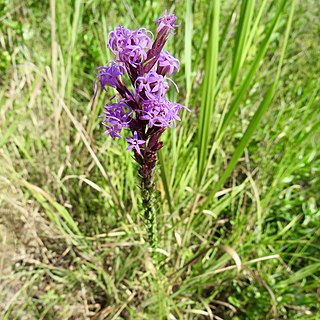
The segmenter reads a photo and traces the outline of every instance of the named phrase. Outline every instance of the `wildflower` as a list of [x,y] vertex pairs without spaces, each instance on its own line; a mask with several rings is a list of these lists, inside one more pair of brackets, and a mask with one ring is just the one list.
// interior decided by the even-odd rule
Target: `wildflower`
[[175,25],[176,21],[176,16],[172,14],[168,15],[166,10],[165,12],[162,17],[161,17],[155,21],[158,24],[157,33],[159,33],[164,29],[174,30]]
[[176,27],[175,23],[176,19],[175,15],[172,14],[168,15],[166,11],[162,17],[161,17],[155,21],[158,25],[157,32],[157,36],[150,50],[148,51],[147,56],[146,63],[144,67],[144,72],[149,72],[153,67],[159,58],[159,57],[164,46],[172,30]]
[[120,61],[124,63],[128,63],[134,66],[138,64],[147,57],[147,51],[150,47],[152,41],[148,34],[149,33],[153,35],[144,28],[141,28],[137,30],[131,30],[120,26],[115,28],[116,29],[109,34],[109,39],[108,43],[109,47],[114,54],[116,58]]
[[104,115],[105,113],[103,125],[108,129],[104,132],[109,134],[113,138],[121,138],[120,133],[122,130],[122,128],[129,128],[129,124],[131,120],[131,116],[132,112],[131,108],[126,104],[124,98],[118,102],[110,105],[106,105]]
[[119,78],[119,77],[125,73],[125,69],[122,65],[115,63],[117,62],[112,61],[111,64],[106,65],[106,66],[99,67],[96,69],[100,70],[99,75],[96,77],[100,80],[100,84],[104,91],[106,86],[110,86],[116,88],[118,84]]
[[103,122],[102,124],[105,126],[106,130],[104,133],[105,134],[109,134],[111,138],[121,138],[121,135],[119,133],[121,132],[122,128],[121,124],[117,123],[115,123],[112,125],[107,125],[107,124]]
[[164,98],[165,94],[169,88],[169,86],[167,82],[162,75],[159,74],[154,71],[151,71],[151,72],[137,78],[135,85],[136,90],[137,92],[143,100],[151,100],[155,99],[157,100],[161,100]]
[[[144,28],[133,30],[119,26],[109,33],[108,45],[114,56],[114,61],[104,66],[98,68],[99,72],[98,78],[101,86],[105,91],[107,86],[115,88],[123,98],[118,102],[105,106],[104,119],[103,124],[106,129],[105,133],[114,138],[120,138],[122,129],[130,129],[134,134],[134,138],[125,138],[130,144],[128,150],[133,149],[137,152],[136,159],[145,169],[145,165],[153,167],[152,160],[157,161],[153,153],[161,148],[162,144],[158,140],[166,127],[176,126],[176,122],[181,120],[179,114],[183,106],[165,99],[165,95],[169,89],[168,79],[175,84],[168,76],[179,70],[180,65],[179,60],[167,51],[162,51],[169,35],[176,26],[176,17],[166,12],[161,17],[155,21],[158,25],[156,38],[152,45],[153,36],[151,32]],[[122,78],[126,73],[130,77],[133,90],[126,85]],[[144,148],[143,159],[141,159],[140,145]],[[145,145],[145,141],[152,141],[151,147]],[[137,138],[138,132],[143,135],[143,140]]]
[[124,138],[129,142],[129,146],[125,149],[129,150],[131,149],[135,149],[138,154],[141,155],[140,147],[138,146],[146,144],[145,143],[145,140],[139,139],[137,131],[134,131],[133,138]]
[[176,71],[174,70],[179,71],[180,67],[180,64],[178,59],[177,59],[167,51],[162,51],[160,54],[157,64],[157,73],[158,73],[164,76],[165,75],[171,75]]
[[144,104],[143,115],[138,119],[148,121],[148,124],[151,129],[153,126],[160,127],[166,127],[170,126],[170,125],[166,118],[167,108],[166,103],[165,101],[161,102],[160,102],[156,100],[150,100],[152,101],[148,101]]
[[[176,26],[176,17],[166,12],[156,21],[157,25],[156,39],[153,42],[153,34],[145,28],[134,30],[119,26],[109,33],[108,45],[114,56],[113,62],[98,68],[99,72],[97,76],[101,86],[105,91],[107,86],[115,88],[122,98],[118,101],[105,106],[102,124],[105,128],[105,134],[109,134],[113,139],[121,137],[122,130],[130,131],[130,137],[125,138],[129,145],[126,149],[134,151],[134,157],[139,166],[139,171],[145,219],[151,247],[155,249],[157,240],[156,231],[156,220],[154,198],[155,191],[154,176],[157,159],[157,153],[163,146],[163,142],[159,141],[166,128],[176,126],[176,122],[181,120],[179,115],[182,108],[188,109],[180,104],[166,100],[166,94],[169,89],[169,81],[176,85],[169,77],[175,72],[180,70],[179,60],[167,51],[162,50],[169,36]],[[126,83],[126,79],[130,79],[131,84]]]

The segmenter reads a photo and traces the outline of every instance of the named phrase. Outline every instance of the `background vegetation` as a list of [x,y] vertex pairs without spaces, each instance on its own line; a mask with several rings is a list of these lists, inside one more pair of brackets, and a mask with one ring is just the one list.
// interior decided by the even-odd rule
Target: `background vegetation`
[[[32,1],[0,0],[0,288],[0,319],[319,319],[319,205],[320,169],[319,134],[320,8],[317,0],[295,1],[278,0],[174,1],[130,1],[68,0]],[[95,68],[111,59],[106,46],[108,32],[120,24],[133,29],[142,26],[155,30],[153,21],[163,13],[164,8],[173,9],[181,25],[166,46],[181,60],[181,70],[174,79],[180,88],[180,94],[171,89],[171,98],[190,107],[194,112],[186,114],[176,129],[168,130],[164,138],[165,144],[160,156],[158,176],[159,205],[161,272],[156,272],[146,244],[135,165],[124,143],[105,137],[98,117],[109,97],[100,93],[92,105]]]

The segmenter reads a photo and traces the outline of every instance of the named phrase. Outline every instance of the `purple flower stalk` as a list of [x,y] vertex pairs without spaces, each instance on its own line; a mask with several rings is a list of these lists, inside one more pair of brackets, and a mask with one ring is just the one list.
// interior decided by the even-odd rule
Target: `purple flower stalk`
[[[179,114],[182,108],[189,109],[177,103],[168,101],[165,96],[169,88],[169,81],[174,82],[168,77],[180,69],[180,61],[168,52],[162,50],[169,36],[176,27],[176,17],[172,14],[165,14],[154,22],[158,24],[155,40],[152,32],[144,28],[132,30],[119,26],[109,33],[108,45],[114,56],[114,60],[104,66],[98,67],[97,79],[102,89],[107,91],[106,87],[114,87],[121,97],[118,101],[105,106],[103,125],[106,129],[105,134],[109,134],[113,138],[121,138],[123,128],[130,134],[125,139],[129,144],[126,150],[133,150],[135,159],[139,165],[139,172],[141,179],[141,185],[145,218],[151,246],[155,250],[157,243],[156,216],[154,202],[155,193],[154,174],[157,158],[156,153],[162,148],[163,144],[159,139],[167,127],[176,126],[176,121],[181,121]],[[127,75],[130,80],[131,84],[126,84],[123,75]]]

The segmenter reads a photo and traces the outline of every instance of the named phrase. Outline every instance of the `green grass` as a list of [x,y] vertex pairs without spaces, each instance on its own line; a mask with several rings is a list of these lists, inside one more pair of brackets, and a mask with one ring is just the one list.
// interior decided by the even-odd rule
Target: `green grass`
[[[95,68],[112,58],[106,47],[108,32],[120,24],[130,28],[146,27],[155,30],[153,20],[162,14],[164,6],[161,1],[28,1],[24,2],[0,0],[0,299],[0,319],[319,319],[320,218],[319,203],[320,176],[319,53],[320,10],[317,0],[297,1],[236,0],[224,1],[176,1],[173,9],[181,25],[166,46],[181,60],[181,71],[173,77],[181,92],[170,91],[170,98],[191,107],[192,113],[184,113],[182,122],[174,129],[167,130],[163,139],[165,146],[160,152],[156,183],[160,194],[159,232],[161,239],[159,246],[160,271],[154,265],[149,251],[142,217],[136,166],[124,142],[112,140],[105,136],[98,117],[109,96],[101,92],[92,102]],[[167,1],[165,7],[170,9],[172,2]]]

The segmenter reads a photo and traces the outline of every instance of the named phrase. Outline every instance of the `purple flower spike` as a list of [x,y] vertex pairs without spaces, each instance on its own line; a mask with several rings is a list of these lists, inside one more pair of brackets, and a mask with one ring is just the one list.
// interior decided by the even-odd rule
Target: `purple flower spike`
[[[97,79],[104,90],[106,86],[114,87],[122,99],[117,102],[106,104],[102,124],[106,128],[105,133],[110,135],[113,139],[122,137],[121,130],[129,130],[133,136],[124,138],[129,144],[126,150],[134,150],[134,158],[139,167],[139,171],[143,210],[150,242],[153,249],[157,247],[155,199],[155,185],[154,178],[157,160],[157,153],[163,146],[163,142],[159,140],[167,128],[176,126],[176,121],[181,121],[180,112],[182,108],[189,109],[177,103],[166,100],[165,95],[169,89],[168,80],[177,86],[169,77],[180,68],[179,60],[163,49],[170,35],[176,26],[176,17],[166,12],[155,22],[158,24],[156,36],[154,42],[152,33],[144,28],[133,30],[119,26],[109,33],[108,45],[114,56],[113,63],[98,68],[100,72],[96,78],[94,98],[97,92]],[[132,83],[125,83],[128,79]]]
[[126,150],[135,149],[138,154],[141,155],[140,146],[145,144],[145,140],[139,139],[137,131],[134,131],[133,138],[124,138],[129,142],[129,146],[126,149]]
[[[100,72],[98,78],[103,89],[107,86],[115,87],[122,98],[119,102],[106,105],[105,108],[103,125],[107,128],[106,132],[113,138],[120,138],[121,129],[130,129],[134,134],[134,138],[126,138],[130,144],[127,150],[136,149],[136,160],[142,165],[154,168],[155,162],[151,165],[149,157],[156,159],[155,153],[163,146],[158,140],[167,127],[176,126],[176,122],[181,120],[179,114],[183,106],[166,100],[165,96],[169,88],[167,79],[173,82],[168,76],[179,70],[180,65],[179,60],[167,51],[162,50],[172,30],[176,27],[176,17],[166,12],[156,21],[158,25],[156,38],[152,45],[153,36],[151,32],[144,28],[133,30],[120,26],[115,28],[109,35],[108,45],[114,55],[114,60],[111,64],[98,68]],[[123,74],[128,75],[133,87],[133,92],[122,79]],[[145,148],[142,157],[139,145],[144,144],[147,141],[154,141]],[[138,132],[142,135],[144,140],[138,140]]]
[[174,70],[179,71],[180,67],[180,64],[178,59],[177,59],[167,51],[162,51],[160,54],[158,61],[158,65],[157,70],[158,73],[164,75],[171,75],[176,71]]

